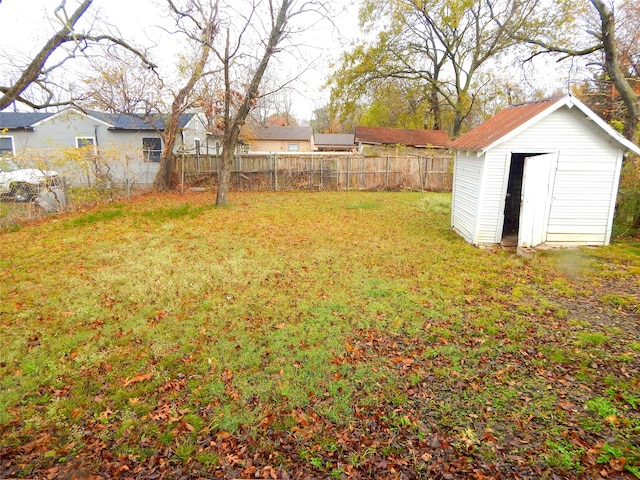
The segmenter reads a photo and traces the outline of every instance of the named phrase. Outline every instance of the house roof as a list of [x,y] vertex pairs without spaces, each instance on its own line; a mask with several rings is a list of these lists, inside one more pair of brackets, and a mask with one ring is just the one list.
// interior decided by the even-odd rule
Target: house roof
[[355,146],[355,134],[314,134],[314,144],[318,147],[328,147],[347,148],[351,148]]
[[551,113],[562,107],[571,108],[575,107],[599,127],[614,140],[625,148],[640,154],[640,148],[618,133],[596,114],[576,98],[571,95],[556,97],[540,101],[511,106],[501,111],[496,115],[451,143],[451,149],[484,152],[508,140],[544,118]]
[[270,126],[268,127],[259,127],[246,130],[245,138],[256,140],[286,140],[307,141],[311,139],[312,135],[312,127],[280,126]]
[[[101,112],[89,110],[84,112],[76,110],[80,114],[89,116],[109,125],[109,129],[120,130],[163,130],[165,121],[169,116],[165,114],[157,114],[148,116],[146,122],[143,118],[132,115]],[[0,113],[0,130],[4,128],[11,130],[33,129],[38,124],[54,116],[60,115],[63,112],[18,112],[4,111]],[[182,114],[179,119],[178,128],[183,128],[192,120],[195,115],[194,113]]]
[[[139,116],[121,113],[110,113],[94,111],[87,111],[88,115],[111,125],[111,129],[118,130],[163,130],[166,122],[169,118],[168,114],[155,114],[144,116]],[[192,120],[195,115],[194,112],[180,115],[177,128],[182,129]]]
[[355,129],[355,139],[356,143],[376,144],[396,144],[408,146],[421,147],[433,146],[438,147],[448,147],[450,142],[449,136],[446,132],[438,130],[410,130],[389,128],[357,126]]
[[32,129],[34,124],[47,118],[54,113],[29,112],[0,111],[0,129],[17,130]]

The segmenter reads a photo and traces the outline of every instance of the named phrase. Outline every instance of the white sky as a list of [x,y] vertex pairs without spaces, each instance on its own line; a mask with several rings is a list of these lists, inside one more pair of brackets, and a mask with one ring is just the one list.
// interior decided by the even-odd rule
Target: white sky
[[[136,45],[149,46],[164,38],[163,42],[153,51],[152,56],[162,69],[171,69],[180,48],[173,39],[157,27],[165,22],[163,0],[95,0],[85,16],[89,18],[91,13],[98,13],[100,18],[117,27],[125,40],[133,40]],[[298,120],[308,120],[312,118],[313,110],[322,106],[328,102],[328,92],[320,91],[329,69],[329,61],[336,58],[347,40],[342,35],[356,35],[358,31],[354,15],[346,14],[334,19],[343,32],[339,32],[328,23],[324,22],[305,33],[304,45],[307,58],[320,58],[317,67],[305,73],[293,85],[295,92],[291,94],[294,114]],[[0,30],[0,55],[10,55],[17,59],[22,55],[29,58],[38,51],[58,26],[50,24],[54,8],[60,4],[62,0],[0,0],[0,18],[4,27]],[[71,13],[78,4],[78,0],[67,0],[67,10]],[[297,67],[293,61],[291,65],[289,75],[293,77],[298,76]],[[4,78],[6,72],[0,71],[0,79]],[[279,67],[280,74],[287,74],[284,69]],[[104,30],[99,26],[96,30]]]

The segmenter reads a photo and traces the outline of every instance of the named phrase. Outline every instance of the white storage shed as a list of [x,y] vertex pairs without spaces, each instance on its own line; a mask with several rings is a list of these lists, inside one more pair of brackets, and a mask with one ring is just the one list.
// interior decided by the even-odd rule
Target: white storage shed
[[551,246],[608,245],[610,238],[623,154],[627,149],[640,155],[640,148],[620,135],[596,114],[573,96],[567,96],[509,107],[452,143],[455,154],[452,207],[452,227],[468,242],[475,245],[504,243],[526,247],[533,247],[544,244]]

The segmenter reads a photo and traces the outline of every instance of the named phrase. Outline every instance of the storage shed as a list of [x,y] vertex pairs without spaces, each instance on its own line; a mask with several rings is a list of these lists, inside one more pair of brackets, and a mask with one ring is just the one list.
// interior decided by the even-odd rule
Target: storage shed
[[572,95],[509,107],[452,143],[455,154],[452,207],[452,226],[465,240],[474,245],[499,244],[533,247],[544,244],[554,246],[607,245],[610,239],[623,154],[627,149],[640,155],[640,148],[620,135],[596,114]]

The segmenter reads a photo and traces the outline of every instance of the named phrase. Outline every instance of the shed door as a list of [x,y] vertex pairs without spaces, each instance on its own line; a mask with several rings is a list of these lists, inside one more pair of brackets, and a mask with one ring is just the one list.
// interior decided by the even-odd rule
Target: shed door
[[557,163],[557,153],[552,153],[525,158],[522,192],[522,198],[519,225],[518,246],[534,247],[546,241],[553,188]]

